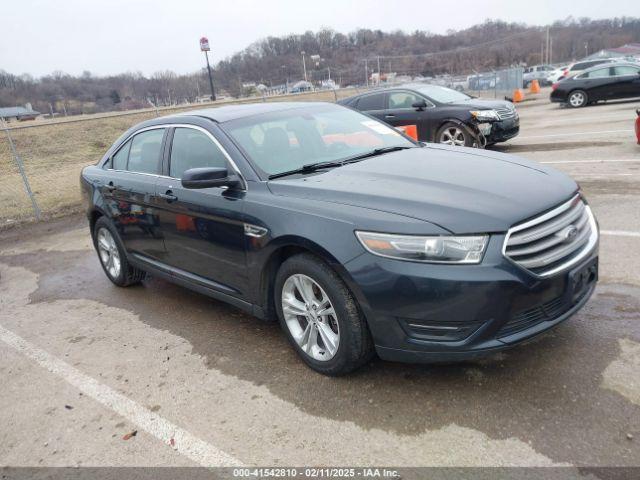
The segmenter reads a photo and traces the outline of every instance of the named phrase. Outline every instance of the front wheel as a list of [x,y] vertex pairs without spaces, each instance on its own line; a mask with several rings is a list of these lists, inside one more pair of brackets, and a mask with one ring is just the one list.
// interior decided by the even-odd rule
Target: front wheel
[[319,373],[335,376],[347,373],[359,367],[373,356],[373,346],[366,322],[359,310],[354,299],[344,283],[330,267],[313,255],[302,254],[291,257],[282,264],[276,276],[274,292],[276,309],[281,326],[291,344],[306,364]]
[[588,98],[587,93],[581,90],[577,90],[570,93],[568,99],[568,105],[573,108],[579,108],[585,106],[588,102]]
[[439,129],[436,135],[436,142],[439,143],[456,146],[466,146],[468,147],[473,146],[473,139],[471,134],[466,128],[461,125],[450,122],[448,122]]

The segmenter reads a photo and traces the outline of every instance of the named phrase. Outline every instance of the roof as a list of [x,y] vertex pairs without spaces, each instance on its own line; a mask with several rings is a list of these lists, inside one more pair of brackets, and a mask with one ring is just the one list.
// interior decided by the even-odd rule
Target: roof
[[39,112],[33,110],[29,110],[23,107],[18,106],[16,107],[10,107],[0,108],[0,117],[19,117],[24,116],[39,115]]
[[274,102],[272,103],[252,103],[231,105],[197,110],[182,113],[176,116],[198,116],[208,118],[219,123],[225,122],[255,115],[283,111],[293,109],[314,106],[325,105],[328,103],[322,102]]

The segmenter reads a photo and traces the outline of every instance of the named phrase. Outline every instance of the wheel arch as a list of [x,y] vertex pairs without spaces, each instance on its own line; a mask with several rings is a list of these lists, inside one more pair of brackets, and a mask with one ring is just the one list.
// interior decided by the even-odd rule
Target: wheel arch
[[352,278],[339,260],[327,250],[315,242],[305,238],[296,236],[284,236],[271,243],[272,249],[260,267],[259,294],[259,303],[263,309],[265,319],[272,320],[276,319],[274,300],[274,292],[275,278],[279,268],[287,259],[295,255],[307,253],[315,256],[326,263],[343,281],[359,305],[362,297]]
[[92,235],[93,238],[95,225],[99,218],[104,216],[106,217],[107,216],[105,212],[101,209],[98,207],[94,207],[88,214],[90,229],[91,237]]

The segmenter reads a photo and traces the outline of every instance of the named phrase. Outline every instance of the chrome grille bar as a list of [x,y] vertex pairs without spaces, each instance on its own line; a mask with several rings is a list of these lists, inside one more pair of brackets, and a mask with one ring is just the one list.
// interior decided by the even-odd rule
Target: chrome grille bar
[[547,213],[512,228],[508,231],[502,253],[513,262],[539,276],[547,276],[561,271],[576,263],[590,253],[597,243],[598,237],[597,226],[591,210],[578,195],[572,199]]

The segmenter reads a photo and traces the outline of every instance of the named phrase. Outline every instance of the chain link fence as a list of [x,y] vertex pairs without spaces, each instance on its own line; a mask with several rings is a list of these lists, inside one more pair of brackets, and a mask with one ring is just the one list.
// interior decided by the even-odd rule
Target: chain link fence
[[523,89],[523,76],[524,68],[518,67],[479,73],[468,76],[465,90],[486,96],[491,94],[495,98],[511,97],[515,89]]
[[[211,106],[211,104],[195,104],[133,112],[119,113],[57,119],[52,121],[40,120],[25,122],[0,123],[0,229],[23,222],[40,220],[71,213],[81,209],[80,201],[79,176],[83,167],[97,162],[113,142],[126,130],[137,123],[159,116]],[[357,89],[338,89],[269,97],[252,98],[226,102],[216,102],[215,106],[232,103],[288,101],[324,101],[333,102],[357,93]]]

